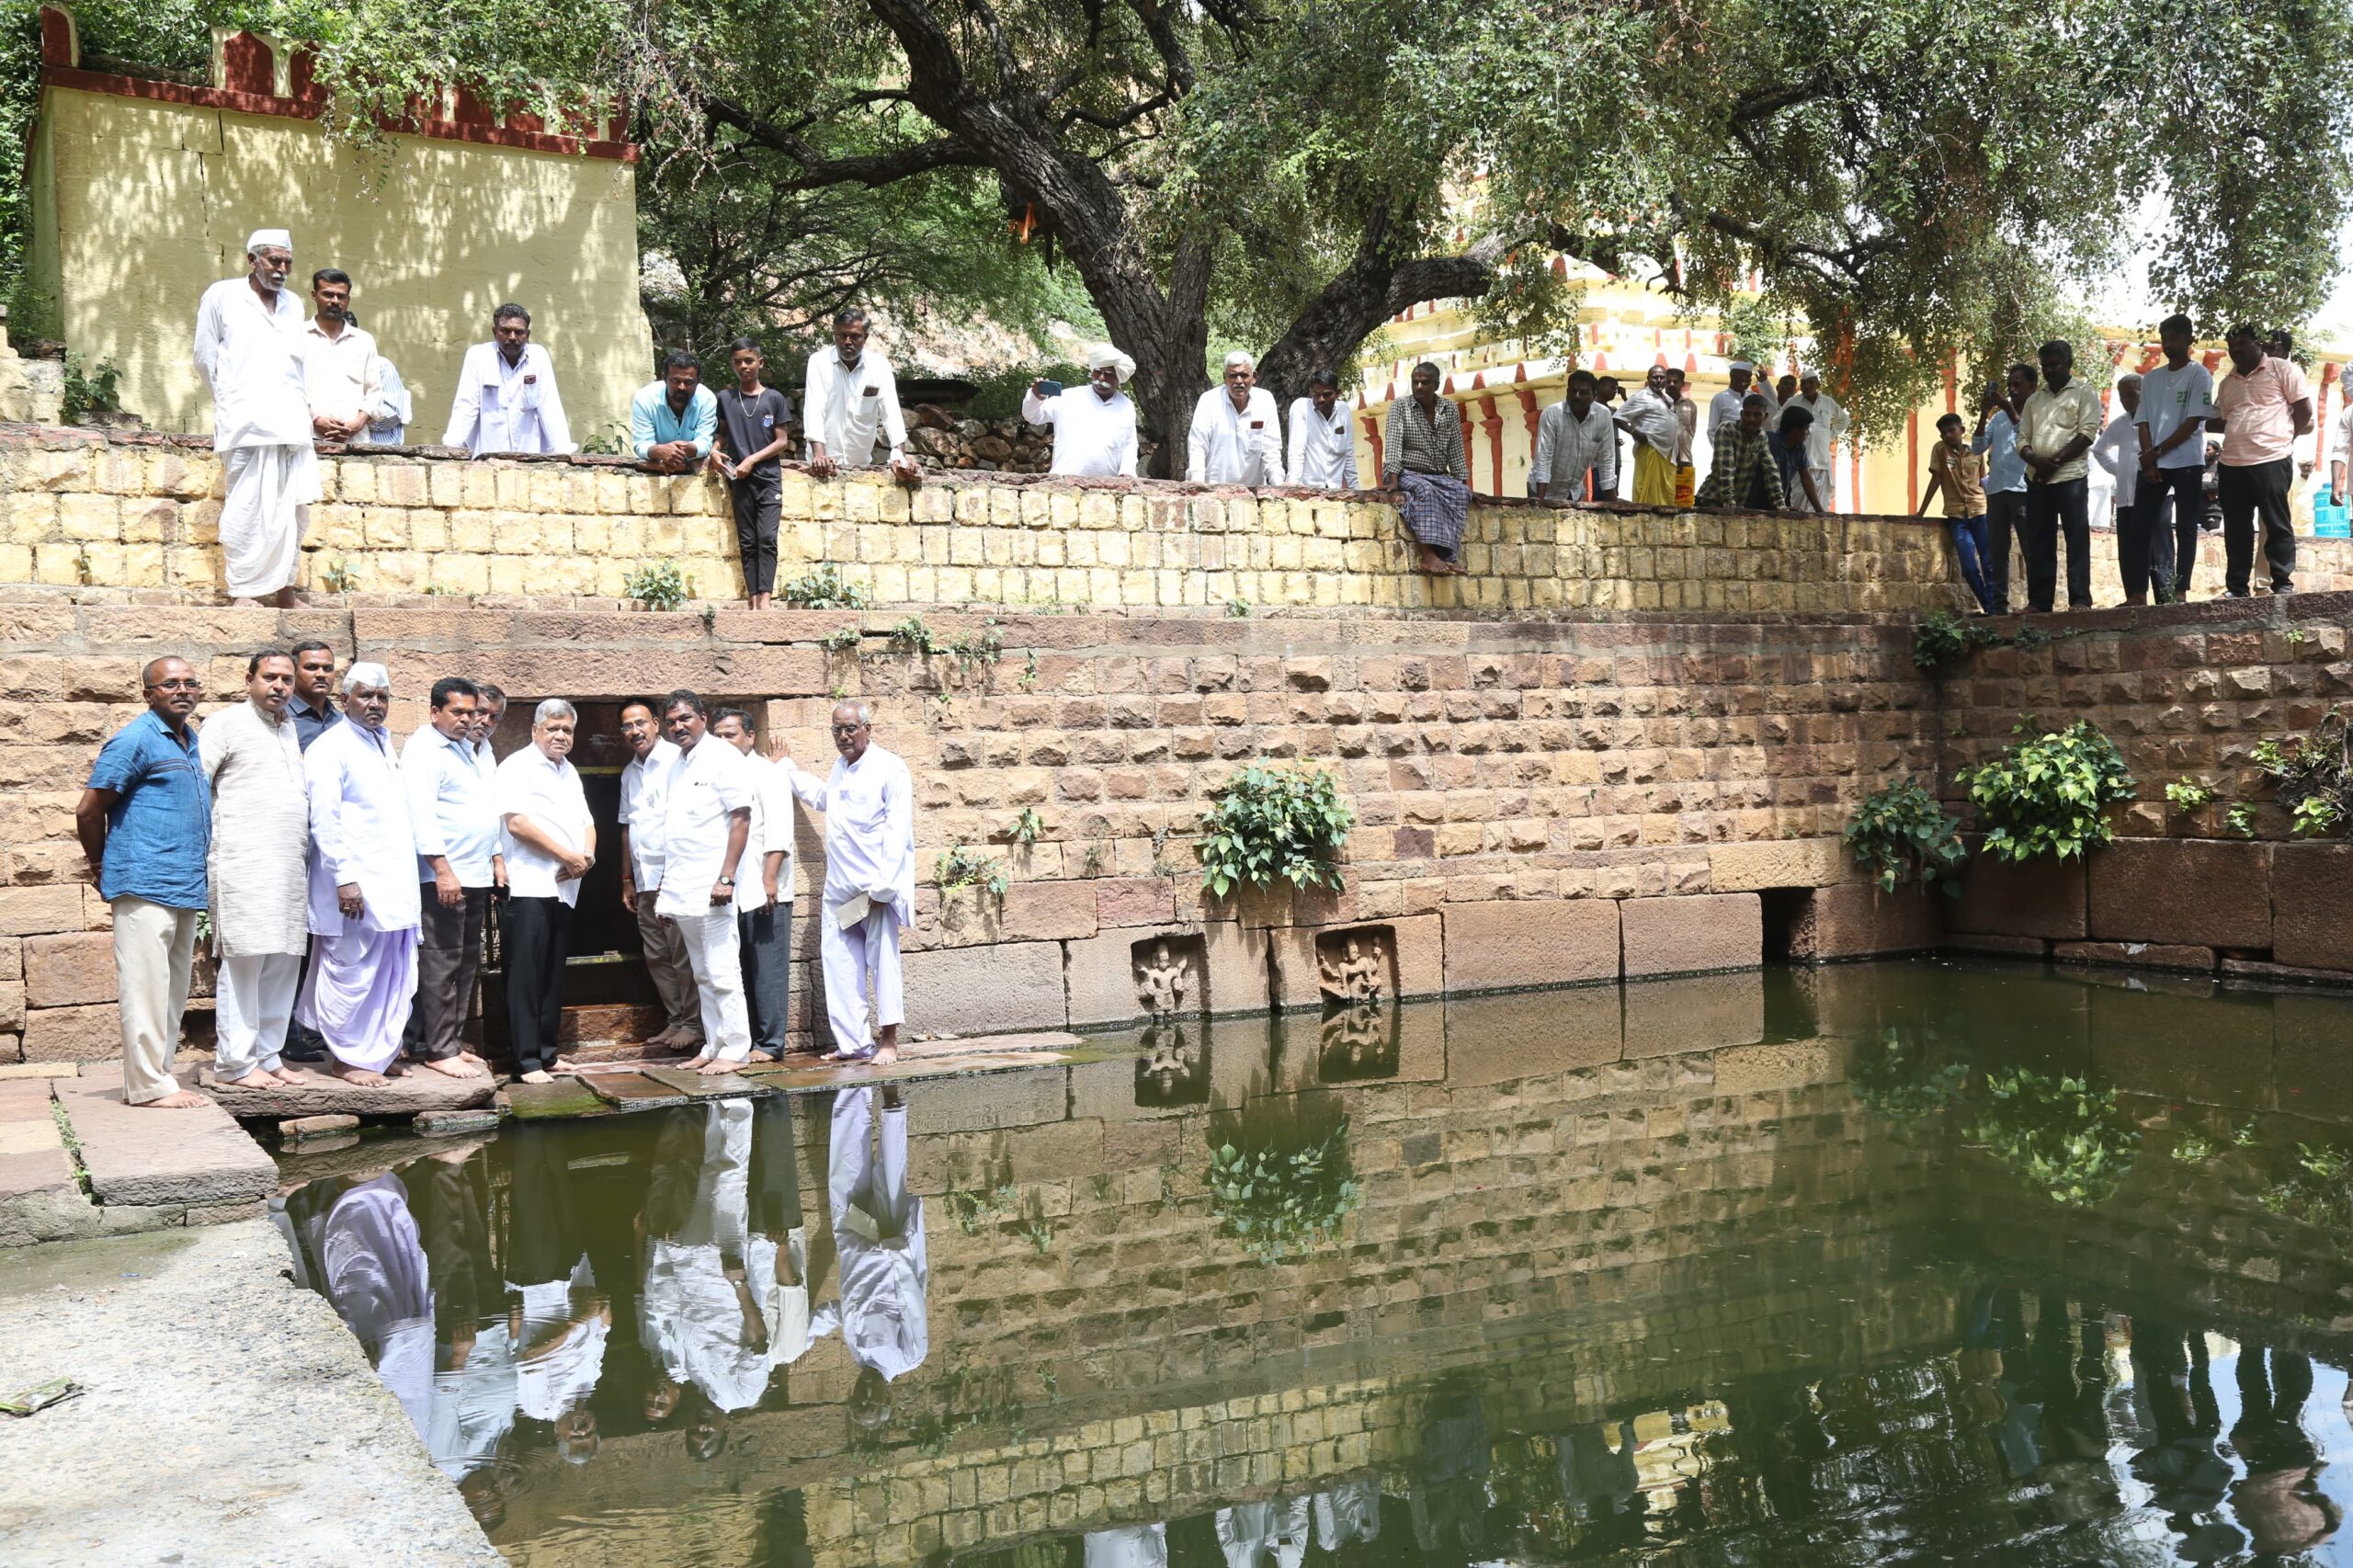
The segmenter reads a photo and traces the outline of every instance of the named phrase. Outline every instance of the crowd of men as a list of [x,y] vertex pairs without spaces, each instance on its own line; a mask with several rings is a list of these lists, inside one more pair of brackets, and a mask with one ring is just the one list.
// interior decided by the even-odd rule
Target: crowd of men
[[[335,1077],[365,1086],[414,1068],[463,1079],[488,1073],[465,1039],[487,926],[496,924],[514,1067],[525,1082],[546,1082],[562,1062],[558,1046],[572,916],[599,848],[597,828],[573,762],[579,714],[561,698],[537,704],[528,743],[494,754],[506,698],[494,685],[449,675],[431,685],[429,721],[396,747],[386,725],[394,692],[384,665],[358,661],[337,676],[334,651],[316,642],[251,655],[244,699],[198,722],[202,683],[184,658],[151,660],[142,676],[146,710],[102,746],[76,810],[77,834],[113,924],[127,1103],[180,1108],[206,1103],[175,1077],[174,1063],[203,919],[217,960],[213,1075],[221,1085],[255,1090],[319,1086],[288,1062],[322,1059]],[[904,1013],[899,940],[915,907],[912,779],[904,761],[873,743],[867,705],[844,702],[830,718],[836,758],[824,778],[797,767],[779,741],[760,757],[751,715],[680,690],[621,708],[620,902],[632,915],[665,1021],[647,1047],[711,1074],[787,1051],[796,800],[825,823],[820,950],[835,1060],[893,1062]]]

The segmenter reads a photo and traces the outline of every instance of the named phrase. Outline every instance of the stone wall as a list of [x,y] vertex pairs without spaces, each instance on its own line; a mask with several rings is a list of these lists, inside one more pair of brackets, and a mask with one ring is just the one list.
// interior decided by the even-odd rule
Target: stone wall
[[[1474,506],[1463,557],[1469,575],[1433,582],[1410,568],[1414,552],[1392,506],[1368,495],[1021,475],[957,475],[903,491],[875,469],[821,483],[789,466],[785,476],[779,581],[828,561],[882,605],[1080,606],[1094,609],[1258,608],[1837,615],[1919,611],[1958,604],[1944,531],[1905,519],[1674,514],[1627,506],[1570,511],[1518,500]],[[330,455],[322,460],[327,500],[313,509],[302,580],[313,592],[622,600],[630,573],[665,560],[678,563],[699,600],[740,599],[743,589],[724,486],[713,477],[655,477],[617,459],[471,462],[437,451]],[[219,464],[202,442],[21,427],[0,432],[0,583],[132,590],[153,599],[220,601]]]

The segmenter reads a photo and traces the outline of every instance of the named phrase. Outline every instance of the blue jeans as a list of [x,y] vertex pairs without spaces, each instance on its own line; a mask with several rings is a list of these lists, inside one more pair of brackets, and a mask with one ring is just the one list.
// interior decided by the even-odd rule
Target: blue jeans
[[1952,528],[1955,548],[1963,577],[1983,610],[1988,614],[2001,613],[1984,567],[1990,550],[1989,518],[1982,514],[1974,517],[1949,517],[1947,520]]

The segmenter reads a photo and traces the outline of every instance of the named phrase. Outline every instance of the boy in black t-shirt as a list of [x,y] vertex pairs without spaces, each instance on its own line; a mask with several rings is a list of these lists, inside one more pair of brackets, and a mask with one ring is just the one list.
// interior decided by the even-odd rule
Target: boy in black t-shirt
[[730,358],[737,385],[718,392],[719,426],[711,460],[728,482],[737,529],[743,572],[751,609],[767,608],[777,570],[781,491],[779,461],[789,451],[791,406],[783,393],[760,382],[765,359],[756,343],[742,336],[730,345]]

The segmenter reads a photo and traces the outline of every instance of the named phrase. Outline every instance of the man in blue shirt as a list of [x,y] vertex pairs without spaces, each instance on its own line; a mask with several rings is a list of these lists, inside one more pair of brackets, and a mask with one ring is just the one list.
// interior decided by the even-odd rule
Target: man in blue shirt
[[2004,387],[1988,386],[1972,449],[1987,460],[1984,483],[1987,504],[1987,551],[1982,565],[1993,597],[1989,614],[2007,614],[2009,609],[2009,574],[2014,536],[2021,536],[2026,521],[2028,497],[2026,462],[2018,451],[2018,424],[2026,400],[2036,392],[2040,377],[2035,367],[2020,363],[2009,366]]
[[713,392],[700,385],[700,361],[692,354],[674,350],[665,358],[662,380],[646,384],[632,398],[631,419],[632,447],[641,461],[657,472],[688,473],[710,455],[717,428],[717,402]]
[[210,1102],[181,1088],[172,1071],[189,987],[199,913],[208,908],[207,857],[210,835],[210,795],[190,718],[201,697],[201,685],[187,660],[168,656],[150,661],[141,676],[148,711],[116,733],[101,749],[75,812],[77,835],[102,895],[111,905],[127,1104],[192,1109]]

